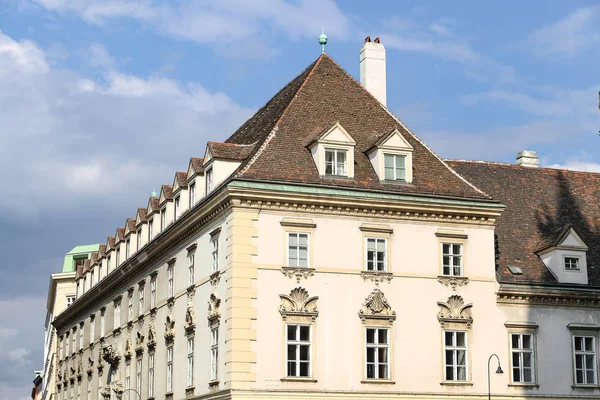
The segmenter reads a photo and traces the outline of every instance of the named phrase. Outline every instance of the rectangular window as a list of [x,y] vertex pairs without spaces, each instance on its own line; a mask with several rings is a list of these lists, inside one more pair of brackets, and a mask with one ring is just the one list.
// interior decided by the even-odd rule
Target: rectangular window
[[213,187],[213,172],[212,168],[208,168],[205,173],[206,179],[206,193],[207,195],[212,191]]
[[179,196],[174,199],[174,219],[177,220],[180,216],[180,196]]
[[127,319],[128,321],[132,321],[133,319],[133,294],[129,294],[128,297],[128,314]]
[[292,377],[311,377],[311,327],[308,325],[287,325],[287,376]]
[[104,337],[105,335],[105,310],[101,310],[100,319],[100,337]]
[[154,353],[150,353],[149,355],[148,368],[148,397],[154,397]]
[[444,334],[445,362],[445,380],[450,381],[467,381],[467,333],[463,331],[445,331]]
[[195,183],[191,183],[189,186],[189,208],[191,209],[195,204]]
[[168,272],[168,296],[166,297],[170,298],[174,296],[174,272],[173,265],[169,265],[167,272]]
[[288,232],[288,267],[308,267],[309,265],[308,255],[309,237],[309,233],[296,233]]
[[75,353],[77,349],[76,344],[76,330],[74,329],[71,336],[72,336],[72,353]]
[[219,235],[215,235],[211,240],[212,254],[212,271],[213,273],[217,271],[218,271],[219,267],[218,262],[219,264]]
[[565,257],[564,259],[565,269],[570,270],[579,270],[579,258],[575,257]]
[[462,244],[458,243],[442,243],[442,255],[443,271],[443,275],[450,276],[463,276],[462,265]]
[[153,308],[156,306],[156,278],[152,278],[150,284],[151,290],[150,307]]
[[142,229],[141,227],[137,230],[136,237],[137,243],[137,247],[136,251],[138,251],[141,249],[142,245]]
[[98,282],[103,279],[104,274],[103,273],[104,264],[106,263],[105,261],[101,261],[98,266]]
[[136,388],[137,392],[141,395],[142,389],[142,359],[138,357],[136,364]]
[[516,383],[534,383],[534,357],[533,334],[519,334],[513,333],[511,336],[511,347],[512,369],[512,381]]
[[387,259],[386,255],[387,249],[387,238],[366,238],[367,242],[367,270],[372,271],[387,271]]
[[335,149],[325,149],[325,174],[327,175],[348,176],[347,161],[347,150]]
[[92,394],[91,389],[88,389],[87,399],[90,400],[92,400]]
[[130,383],[130,375],[131,363],[127,362],[125,368],[125,390],[124,395],[125,393],[125,399],[128,400],[130,399],[130,390],[127,390],[131,388]]
[[113,328],[116,329],[120,327],[121,313],[120,315],[121,308],[121,304],[122,303],[118,302],[114,304],[114,315]]
[[95,338],[95,318],[91,318],[90,321],[90,335],[89,339],[90,343],[93,343]]
[[138,290],[138,294],[139,304],[138,314],[141,315],[144,313],[144,299],[145,285],[140,285]]
[[195,258],[195,254],[196,253],[192,252],[188,254],[188,275],[189,277],[188,282],[188,286],[190,286],[194,285],[195,281],[194,272],[195,268],[194,266]]
[[115,270],[120,264],[120,245],[117,246],[119,246],[116,250],[116,259]]
[[385,328],[366,328],[366,375],[367,379],[389,379],[389,329]]
[[215,328],[211,328],[211,380],[218,380],[218,355],[219,351],[218,342],[218,327],[213,327]]
[[596,361],[595,336],[573,336],[574,356],[575,378],[575,384],[590,385],[596,384]]
[[130,238],[127,238],[126,243],[126,259],[128,259],[129,258],[131,253],[130,250],[131,250],[130,247]]
[[109,272],[111,269],[111,255],[108,255],[107,259],[106,270],[106,276],[108,276]]
[[166,388],[167,393],[171,393],[172,391],[173,366],[173,347],[171,344],[167,349],[167,377]]
[[406,181],[406,156],[402,155],[384,154],[384,158],[385,180],[398,181]]
[[71,306],[74,302],[75,300],[75,296],[66,296],[66,298],[67,308]]
[[93,268],[90,273],[90,289],[94,286],[95,282],[95,271]]
[[153,236],[153,218],[150,218],[148,222],[148,243],[152,240]]
[[59,342],[59,359],[62,359],[64,356],[64,340],[62,337]]
[[79,349],[83,349],[84,345],[84,326],[82,323],[79,328]]
[[187,386],[191,386],[193,385],[194,363],[194,338],[190,336],[187,340]]
[[162,233],[166,227],[166,216],[167,210],[165,206],[160,212],[160,225],[161,223],[160,229]]

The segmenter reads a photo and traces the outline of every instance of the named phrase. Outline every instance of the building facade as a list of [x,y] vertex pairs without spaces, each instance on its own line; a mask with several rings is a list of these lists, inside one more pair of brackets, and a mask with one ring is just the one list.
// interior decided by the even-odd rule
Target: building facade
[[75,276],[77,267],[82,264],[86,259],[90,259],[92,254],[98,251],[100,245],[85,245],[75,247],[65,255],[61,273],[51,274],[48,292],[46,311],[44,342],[44,357],[43,370],[35,373],[32,395],[33,399],[48,400],[56,398],[54,391],[56,387],[55,379],[57,371],[57,345],[56,330],[52,324],[55,317],[69,307],[75,301],[76,295]]
[[[203,158],[191,158],[186,172],[176,172],[172,185],[167,185],[119,229],[77,270],[77,300],[54,321],[58,334],[56,389],[57,399],[311,398],[481,398],[487,396],[490,355],[495,355],[492,374],[500,363],[505,373],[491,375],[490,389],[494,396],[509,398],[593,398],[599,396],[597,341],[600,299],[591,262],[599,256],[587,235],[578,231],[529,238],[530,225],[505,228],[504,222],[524,218],[505,195],[477,182],[476,173],[461,175],[459,162],[444,162],[385,107],[385,49],[378,39],[367,38],[361,50],[360,84],[325,53],[275,95],[224,143],[208,142]],[[538,258],[526,256],[531,248],[505,251],[505,246],[515,245],[513,228],[523,243],[546,243]],[[567,260],[579,278],[541,279],[563,273]]]

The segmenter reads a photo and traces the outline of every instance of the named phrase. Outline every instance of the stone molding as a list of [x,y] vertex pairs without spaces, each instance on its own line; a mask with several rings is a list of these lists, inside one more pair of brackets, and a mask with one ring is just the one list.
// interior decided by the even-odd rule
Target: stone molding
[[451,287],[453,291],[456,291],[456,288],[459,287],[466,286],[469,282],[468,278],[467,277],[459,276],[448,276],[442,275],[438,276],[438,282],[439,282],[447,287]]
[[286,276],[291,279],[295,277],[299,285],[301,278],[308,279],[309,277],[314,275],[315,269],[306,267],[292,267],[282,266],[282,273]]
[[281,303],[279,309],[279,311],[282,316],[283,320],[285,320],[289,317],[310,317],[314,322],[319,314],[316,303],[319,297],[317,296],[309,296],[308,291],[300,286],[291,291],[289,295],[285,294],[280,294]]
[[193,303],[191,301],[187,303],[186,311],[184,323],[184,328],[186,332],[187,335],[194,333],[196,326],[196,321],[195,312],[193,307]]
[[175,320],[174,320],[172,315],[170,314],[166,316],[164,337],[167,342],[171,342],[174,340],[175,334]]
[[209,307],[208,311],[207,318],[210,322],[214,322],[219,320],[221,315],[220,312],[220,307],[221,301],[214,293],[210,295],[208,303]]
[[393,311],[384,294],[377,286],[366,298],[361,309],[359,310],[358,314],[363,324],[368,320],[387,320],[391,325],[396,318],[396,313]]
[[473,321],[471,313],[472,303],[465,303],[462,297],[458,295],[451,295],[446,302],[442,301],[438,301],[438,305],[440,308],[437,318],[443,328],[445,324],[452,323],[460,323],[465,324],[469,329]]

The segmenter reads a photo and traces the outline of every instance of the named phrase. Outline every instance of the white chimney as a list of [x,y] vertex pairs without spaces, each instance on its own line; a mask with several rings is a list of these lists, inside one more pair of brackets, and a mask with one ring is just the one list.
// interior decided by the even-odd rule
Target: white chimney
[[536,152],[534,151],[523,150],[518,153],[517,158],[517,165],[521,166],[526,167],[538,168],[539,160]]
[[386,53],[385,48],[378,37],[372,42],[370,37],[367,37],[360,51],[360,84],[366,89],[385,106],[386,104]]

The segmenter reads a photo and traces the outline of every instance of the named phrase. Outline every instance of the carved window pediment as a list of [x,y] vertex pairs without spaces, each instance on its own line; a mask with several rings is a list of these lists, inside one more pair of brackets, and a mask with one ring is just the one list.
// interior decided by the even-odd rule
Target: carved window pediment
[[188,302],[186,310],[185,320],[184,323],[184,328],[187,334],[195,332],[194,331],[196,326],[196,322],[195,313],[193,308],[193,304],[190,302]]
[[174,339],[175,333],[175,320],[174,320],[172,315],[167,315],[165,323],[165,332],[164,336],[167,341],[171,341]]
[[279,311],[285,321],[289,317],[309,317],[314,321],[318,315],[317,302],[319,296],[309,296],[308,292],[303,287],[299,287],[292,290],[289,295],[280,293],[281,303]]
[[120,361],[120,356],[116,350],[116,349],[111,346],[113,345],[108,345],[102,348],[102,359],[106,362],[113,368],[117,368]]
[[396,318],[396,314],[386,299],[384,293],[379,288],[375,288],[364,301],[363,305],[358,314],[363,324],[367,319],[374,320],[388,320],[391,325]]
[[149,326],[148,335],[148,339],[147,346],[149,349],[153,349],[156,345],[156,331],[153,323],[152,322]]
[[144,344],[144,336],[141,332],[137,332],[136,338],[136,342],[135,351],[137,355],[140,355],[142,352],[143,354]]
[[458,295],[451,295],[446,302],[440,301],[437,303],[440,308],[438,315],[438,319],[443,328],[444,324],[455,323],[466,324],[467,327],[470,327],[473,321],[471,313],[472,305],[471,303],[465,303],[462,297]]
[[220,318],[220,305],[221,301],[215,294],[211,294],[211,295],[208,302],[209,306],[208,310],[207,319],[212,323],[217,322]]
[[132,344],[131,339],[128,335],[126,342],[124,355],[125,359],[129,360],[132,356]]

